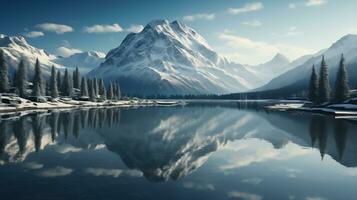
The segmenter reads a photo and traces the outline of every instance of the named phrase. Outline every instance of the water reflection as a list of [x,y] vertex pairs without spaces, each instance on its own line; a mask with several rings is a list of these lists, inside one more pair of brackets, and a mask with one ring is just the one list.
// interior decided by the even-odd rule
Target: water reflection
[[[73,188],[67,191],[59,187],[50,188],[51,192],[67,199],[67,192],[72,199],[113,199],[119,192],[122,199],[164,199],[173,198],[171,192],[176,192],[175,197],[180,197],[188,190],[192,191],[183,199],[197,199],[197,191],[203,199],[249,198],[276,199],[287,199],[291,196],[301,199],[320,196],[321,185],[344,185],[346,180],[353,185],[353,179],[340,174],[356,175],[357,157],[357,147],[356,122],[352,120],[336,119],[327,116],[282,112],[267,112],[251,105],[244,105],[233,102],[224,102],[220,104],[202,103],[197,102],[185,107],[146,107],[125,109],[119,108],[93,108],[31,113],[0,120],[0,175],[3,179],[0,183],[0,188],[6,188],[10,195],[21,189],[7,187],[8,182],[19,180],[32,180],[21,182],[24,187],[33,187],[51,183],[51,179],[60,180],[63,186]],[[345,193],[355,193],[352,187],[342,187]],[[278,191],[273,186],[286,188]],[[22,191],[17,194],[31,195]],[[345,194],[336,192],[336,196]],[[169,194],[161,191],[170,191]]]
[[[248,138],[258,138],[269,142],[276,148],[283,148],[289,141],[300,146],[318,148],[323,159],[326,153],[344,166],[353,167],[357,165],[357,160],[355,156],[357,152],[357,136],[352,133],[356,131],[356,125],[352,122],[344,120],[338,120],[323,116],[315,115],[303,115],[280,112],[268,112],[231,109],[230,106],[212,107],[208,109],[204,106],[193,105],[183,108],[156,108],[152,107],[122,110],[118,108],[81,109],[56,112],[34,113],[23,116],[1,121],[0,146],[1,160],[7,163],[24,161],[33,152],[38,152],[52,145],[69,144],[76,148],[94,148],[103,142],[108,150],[118,155],[128,168],[141,171],[148,180],[155,181],[176,180],[190,174],[205,163],[212,153],[225,146],[228,142]],[[95,132],[96,137],[89,136],[88,132]]]

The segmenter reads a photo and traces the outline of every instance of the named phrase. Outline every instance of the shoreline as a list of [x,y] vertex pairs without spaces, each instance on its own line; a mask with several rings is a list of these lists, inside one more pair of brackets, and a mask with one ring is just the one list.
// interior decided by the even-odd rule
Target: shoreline
[[54,102],[38,103],[35,102],[25,103],[20,104],[20,106],[12,106],[0,107],[0,115],[14,113],[19,113],[29,111],[37,111],[67,109],[89,108],[102,107],[130,107],[153,106],[159,106],[156,101],[148,100],[139,101],[135,101],[119,100],[120,101],[116,101],[110,102],[112,101],[100,102],[77,101],[71,101],[67,102],[63,101]]

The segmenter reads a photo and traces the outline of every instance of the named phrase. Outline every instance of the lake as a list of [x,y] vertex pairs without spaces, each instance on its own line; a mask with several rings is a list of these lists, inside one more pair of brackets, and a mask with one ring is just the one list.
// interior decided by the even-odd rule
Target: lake
[[303,199],[310,200],[333,199],[357,199],[357,121],[310,114],[270,111],[242,105],[234,101],[216,102],[200,102],[196,101],[183,107],[93,108],[22,114],[21,116],[3,116],[0,126],[0,199],[94,199],[142,199],[149,200],[163,199],[206,200],[237,199],[255,200],[268,199]]

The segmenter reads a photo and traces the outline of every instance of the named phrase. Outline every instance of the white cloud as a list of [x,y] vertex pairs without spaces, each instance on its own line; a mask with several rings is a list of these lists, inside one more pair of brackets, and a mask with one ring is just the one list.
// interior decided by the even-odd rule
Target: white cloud
[[231,14],[236,14],[245,13],[249,12],[256,11],[260,10],[264,8],[263,3],[259,2],[256,2],[252,3],[248,3],[243,6],[244,7],[234,8],[228,8],[228,12]]
[[218,35],[219,39],[224,42],[222,46],[219,47],[219,52],[225,56],[231,59],[241,63],[253,64],[257,64],[265,61],[271,58],[277,53],[282,53],[291,59],[295,59],[303,55],[310,54],[314,52],[313,50],[297,46],[279,43],[275,44],[260,41],[256,41],[249,38],[236,35],[228,33],[222,33]]
[[244,200],[261,200],[262,198],[262,196],[255,194],[248,193],[236,191],[232,191],[227,194],[227,196],[230,198],[236,198]]
[[243,179],[242,182],[244,183],[248,183],[254,185],[259,185],[263,180],[259,178],[251,178],[249,179]]
[[137,170],[126,170],[122,172],[124,173],[122,174],[125,174],[132,177],[142,177],[143,175],[143,173],[141,171]]
[[61,56],[66,57],[70,56],[76,53],[81,53],[82,51],[83,50],[72,48],[64,47],[61,47],[57,48],[57,54]]
[[[230,159],[227,163],[220,166],[220,170],[226,171],[239,168],[248,166],[254,163],[260,163],[265,162],[271,160],[284,160],[293,158],[299,156],[308,154],[309,150],[302,148],[295,144],[291,143],[286,144],[283,148],[279,149],[275,149],[272,144],[265,141],[259,141],[259,147],[254,149],[254,152],[248,153],[251,147],[249,144],[253,144],[257,145],[257,139],[250,139],[245,141],[248,145],[244,148],[238,147],[238,150],[233,151],[237,156],[236,158]],[[294,171],[290,170],[291,171],[285,171],[292,173],[297,173],[296,168]]]
[[138,33],[142,31],[144,27],[143,25],[138,25],[135,24],[131,25],[128,29],[127,27],[126,31],[131,32]]
[[291,9],[295,9],[297,7],[295,3],[289,3],[289,6],[287,6]]
[[[83,149],[75,147],[69,144],[64,144],[62,145],[57,145],[55,148],[55,150],[59,153],[64,154],[74,152],[79,152]],[[79,53],[78,51],[81,51],[77,49],[76,49],[72,50],[74,49],[69,49],[70,50],[68,51],[68,48],[65,47],[63,47],[67,49],[67,51],[65,54],[67,53],[68,56],[70,54],[72,55],[74,53]],[[77,50],[77,52],[75,51]],[[69,52],[70,52],[69,54],[68,52]]]
[[306,197],[305,200],[327,200],[325,198],[316,196],[309,196],[311,197]]
[[25,168],[32,169],[32,170],[39,169],[43,168],[44,165],[39,163],[33,162],[27,162],[29,163],[25,163],[24,166]]
[[122,170],[118,169],[111,169],[95,168],[88,168],[84,171],[86,171],[86,173],[96,176],[110,176],[116,178],[122,173]]
[[29,38],[34,38],[44,36],[44,33],[40,31],[32,31],[25,34],[25,36]]
[[204,20],[213,20],[215,18],[215,14],[213,13],[198,13],[200,14],[188,15],[183,17],[184,20],[187,21],[192,21],[201,19]]
[[327,3],[329,1],[325,0],[306,0],[305,3],[305,5],[309,7],[316,6],[320,6]]
[[303,32],[298,30],[297,27],[289,27],[287,31],[284,33],[273,33],[274,36],[284,37],[288,37],[298,35],[303,34]]
[[91,33],[106,33],[121,32],[123,31],[122,27],[119,24],[115,23],[111,25],[107,24],[99,24],[87,27],[84,28],[84,32]]
[[251,21],[246,21],[241,24],[248,26],[257,27],[258,27],[263,25],[261,21],[257,20],[253,20]]
[[144,174],[140,171],[136,170],[130,170],[116,169],[112,169],[98,168],[90,167],[85,169],[85,172],[94,176],[110,176],[116,178],[120,176],[121,175],[126,175],[132,177],[142,177],[143,175]]
[[214,185],[210,184],[203,184],[192,182],[184,182],[183,185],[183,187],[188,189],[203,190],[211,190],[211,191],[215,190],[215,189]]
[[71,174],[73,171],[73,169],[67,168],[60,166],[56,166],[58,167],[46,169],[41,171],[40,173],[39,171],[39,175],[45,177],[52,177],[65,176]]
[[61,24],[49,23],[42,23],[44,24],[39,24],[34,27],[36,27],[44,31],[51,32],[53,32],[57,34],[61,34],[74,31],[74,29],[70,26]]

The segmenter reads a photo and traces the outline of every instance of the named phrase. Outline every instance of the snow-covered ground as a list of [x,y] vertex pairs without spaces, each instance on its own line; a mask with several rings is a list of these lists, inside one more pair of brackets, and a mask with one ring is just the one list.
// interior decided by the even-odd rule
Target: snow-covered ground
[[343,118],[350,117],[357,117],[357,105],[353,104],[346,103],[340,104],[333,104],[326,107],[315,107],[317,108],[303,107],[303,106],[305,102],[294,102],[290,103],[289,102],[285,103],[280,103],[272,105],[266,106],[267,109],[285,111],[301,111],[326,114],[331,114],[337,117],[345,117]]
[[7,98],[12,100],[21,101],[21,103],[12,104],[8,104],[0,103],[0,113],[16,112],[29,110],[52,109],[63,109],[67,108],[86,107],[101,107],[105,106],[118,107],[144,106],[154,106],[154,105],[158,106],[165,105],[165,106],[172,105],[178,105],[180,102],[173,101],[167,102],[163,101],[147,100],[139,99],[127,100],[109,101],[109,100],[102,102],[81,101],[75,100],[68,100],[58,99],[57,101],[51,102],[49,101],[44,103],[32,102],[26,99],[18,97],[1,97],[3,98]]

